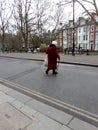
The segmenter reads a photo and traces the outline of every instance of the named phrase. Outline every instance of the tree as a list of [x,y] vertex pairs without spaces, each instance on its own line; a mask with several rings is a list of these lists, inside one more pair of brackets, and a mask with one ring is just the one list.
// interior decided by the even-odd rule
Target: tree
[[8,3],[10,2],[7,3],[5,0],[1,0],[3,1],[0,1],[0,39],[4,49],[5,45],[6,46],[4,42],[6,34],[5,36],[5,32],[6,33],[10,23],[10,19],[12,15],[12,12],[11,7]]
[[[81,5],[85,12],[82,12],[87,15],[88,15],[93,22],[98,26],[98,7],[97,0],[81,0],[83,1],[76,0],[76,2],[77,2]],[[91,9],[87,9],[86,5],[88,5],[92,8]]]
[[[34,1],[30,0],[15,0],[14,9],[14,16],[16,27],[18,32],[20,32],[22,39],[22,41],[24,45],[26,48],[30,46],[30,41],[35,41],[33,40],[29,40],[33,38],[35,39],[35,35],[40,36],[42,33],[44,29],[44,26],[47,20],[46,14],[47,10],[47,7],[49,7],[46,1],[44,0],[38,0]],[[34,38],[33,36],[34,34]]]
[[45,37],[44,33],[45,33],[48,20],[49,13],[48,9],[49,11],[49,4],[48,0],[47,1],[45,0],[34,0],[34,9],[33,7],[34,13],[33,14],[35,18],[33,21],[32,25],[32,29],[31,36],[33,46],[37,46],[35,44],[39,45],[39,46],[43,43],[45,42]]
[[68,5],[72,3],[73,2],[77,3],[82,7],[84,11],[81,13],[85,15],[83,16],[88,16],[98,27],[98,7],[97,0],[66,0],[66,2],[61,2],[61,5]]
[[51,42],[56,39],[57,33],[57,31],[61,29],[62,28],[64,24],[63,25],[63,20],[65,22],[64,18],[65,19],[64,13],[64,9],[58,2],[56,5],[53,5],[53,8],[49,11],[53,13],[50,13],[49,19],[48,23],[49,23],[48,27],[51,27],[50,30],[48,29],[49,33],[50,37],[49,35],[50,39],[50,43]]
[[49,14],[48,16],[49,11],[48,13],[49,6],[49,2],[45,0],[35,0],[34,10],[35,8],[34,13],[35,11],[34,15],[35,17],[35,21],[36,25],[35,23],[36,34],[38,34],[38,35],[42,34],[44,30],[44,27],[47,23]]
[[30,28],[29,24],[30,18],[29,19],[30,14],[31,4],[31,0],[16,0],[18,1],[15,0],[14,3],[15,3],[13,7],[14,7],[14,18],[16,25],[17,26],[13,26],[17,28],[18,34],[21,34],[22,40],[21,42],[23,43],[26,48],[27,48],[29,43],[28,44],[29,40]]

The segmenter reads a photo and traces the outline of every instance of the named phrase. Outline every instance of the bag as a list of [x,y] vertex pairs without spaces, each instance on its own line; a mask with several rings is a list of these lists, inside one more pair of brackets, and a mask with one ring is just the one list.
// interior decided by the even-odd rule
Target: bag
[[46,57],[44,61],[44,66],[47,67],[48,65],[48,59]]

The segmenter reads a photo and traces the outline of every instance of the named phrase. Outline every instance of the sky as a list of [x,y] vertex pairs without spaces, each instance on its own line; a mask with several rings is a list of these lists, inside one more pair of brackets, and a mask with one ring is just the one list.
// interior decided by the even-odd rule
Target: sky
[[[64,21],[60,21],[63,23],[69,22],[68,21],[73,19],[73,7],[71,3],[70,5],[66,5],[68,6],[64,5],[60,7],[63,8],[64,16]],[[76,2],[75,4],[75,19],[77,19],[80,15],[81,17],[81,12],[83,12],[82,6],[81,8]],[[57,3],[61,3],[60,0],[51,0],[51,5],[53,9],[55,7],[53,6]],[[62,1],[63,0],[61,0],[61,1]],[[66,1],[67,0],[65,0],[65,1]],[[52,11],[52,13],[53,13],[53,12]]]
[[[64,25],[64,24],[69,22],[69,20],[73,20],[73,4],[64,5],[64,3],[61,7],[63,8],[63,11],[64,15],[62,16],[64,16],[62,20],[61,21],[62,24]],[[82,12],[84,12],[83,8],[76,2],[75,3],[75,10],[74,17],[76,22],[80,16],[81,18],[83,16]],[[51,12],[49,13],[53,14],[55,10],[55,4],[57,7],[58,4],[56,3],[62,4],[62,1],[64,2],[63,3],[69,0],[50,0],[49,0],[51,3],[51,7],[53,8]],[[91,9],[92,8],[91,5],[88,4],[84,2],[84,4],[87,9]],[[87,0],[91,2],[92,1],[94,0]],[[98,0],[95,0],[97,1],[98,1]]]
[[[61,23],[66,24],[64,23],[68,23],[68,21],[73,19],[73,8],[72,4],[68,4],[70,5],[65,5],[61,6],[63,9],[63,14],[64,12],[63,18],[63,22],[61,19]],[[60,3],[59,4],[62,3],[61,1],[63,1],[63,3],[65,2],[68,0],[45,0],[51,2],[51,6],[48,8],[52,8],[50,12],[48,12],[52,15],[54,12],[57,5],[59,5],[56,3]],[[80,17],[82,16],[83,9],[82,8],[76,1],[75,3],[75,15],[74,13],[75,17],[75,21]],[[91,6],[87,4],[85,4],[86,8],[89,8],[87,9],[91,8]],[[10,3],[14,0],[4,0],[7,1],[5,2],[10,1]],[[92,1],[94,0],[90,0],[88,1]],[[36,1],[38,0],[34,0]],[[97,1],[98,1],[98,0],[95,0]],[[3,0],[0,0],[1,1]],[[34,8],[33,9],[34,11]],[[52,24],[53,26],[53,23]]]
[[[66,20],[71,19],[72,19],[73,15],[73,8],[72,4],[65,6],[63,5],[62,7],[64,11],[64,12],[65,16],[64,14]],[[76,19],[80,16],[81,16],[82,11],[83,13],[83,9],[79,4],[78,5],[76,1],[75,4],[75,19]],[[63,3],[67,1],[69,0],[67,0],[49,0],[49,1],[50,3],[51,1],[51,7],[54,8],[56,7],[54,5],[57,3],[62,3],[62,1],[64,2]],[[91,6],[87,4],[84,3],[87,9],[88,7],[88,9],[91,8]],[[87,0],[90,1],[94,1],[92,0]],[[14,0],[10,0],[12,2]],[[6,1],[10,1],[8,0],[6,0]],[[47,2],[48,0],[46,0]],[[97,1],[98,1],[98,0],[95,0]],[[53,13],[52,11],[51,13]],[[3,0],[0,0],[1,1]],[[34,0],[32,0],[32,1],[33,1]],[[72,0],[72,1],[73,1],[74,0]]]
[[[71,15],[68,17],[68,19],[72,19],[73,16],[73,7],[72,4],[65,6],[63,5],[64,8],[64,12],[67,17],[67,15]],[[82,12],[84,11],[83,8],[77,2],[75,2],[75,18],[77,20],[79,16],[82,16]],[[66,2],[67,0],[51,0],[52,5],[56,3],[63,3],[61,1],[65,1]],[[91,5],[92,5],[84,2],[84,4],[86,8],[89,9],[93,8]],[[89,1],[92,2],[93,0],[87,0]],[[98,1],[98,0],[95,0]],[[64,3],[64,2],[63,2]],[[97,2],[98,3],[98,2]],[[67,20],[67,19],[66,20]]]

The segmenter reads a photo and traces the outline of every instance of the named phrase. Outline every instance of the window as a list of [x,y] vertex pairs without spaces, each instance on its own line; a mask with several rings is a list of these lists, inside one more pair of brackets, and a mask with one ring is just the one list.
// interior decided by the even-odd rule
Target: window
[[96,31],[98,31],[98,27],[96,27]]
[[85,41],[86,40],[87,41],[88,39],[88,35],[83,35],[83,40]]
[[98,34],[96,34],[96,39],[98,42]]
[[83,30],[85,32],[87,32],[87,27],[84,27]]
[[85,40],[85,34],[83,37],[83,40]]
[[88,40],[88,35],[86,35],[86,39],[84,40]]
[[86,32],[85,27],[83,29],[84,32]]
[[91,25],[91,31],[94,31],[94,25]]
[[90,36],[90,40],[94,40],[94,34],[91,34]]
[[81,32],[81,28],[79,28],[79,34]]

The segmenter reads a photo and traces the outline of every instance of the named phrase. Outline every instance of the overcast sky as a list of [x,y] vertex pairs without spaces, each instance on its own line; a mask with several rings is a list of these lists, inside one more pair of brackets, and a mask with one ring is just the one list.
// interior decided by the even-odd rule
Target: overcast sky
[[[64,15],[65,19],[64,17],[65,21],[62,22],[66,22],[72,19],[73,19],[73,8],[72,4],[68,4],[70,5],[63,5],[62,7],[64,11]],[[80,15],[81,17],[81,13],[83,12],[82,6],[81,8],[76,2],[75,4],[75,19],[77,19]],[[55,7],[53,6],[57,3],[61,3],[60,0],[51,0],[51,5],[53,9]],[[53,12],[52,11],[52,13],[53,13]]]
[[[61,22],[65,24],[66,23],[68,23],[68,21],[73,19],[73,8],[72,4],[70,4],[61,6],[63,9],[64,16],[63,17],[63,22],[61,19]],[[63,3],[67,1],[67,0],[46,0],[47,3],[47,1],[51,2],[51,6],[49,6],[49,10],[50,8],[51,10],[49,13],[52,15],[55,11],[55,9],[57,5],[56,3],[62,4],[62,2],[60,1],[63,1]],[[82,8],[76,1],[75,3],[75,20],[76,20],[80,17],[82,16],[83,9]],[[85,4],[86,8],[89,9],[91,8],[91,6],[87,4]],[[8,1],[12,1],[10,3],[14,0],[5,0],[7,2]],[[92,0],[87,0],[90,1],[94,1]],[[49,22],[51,25],[50,21]],[[95,0],[97,1],[98,1],[98,0]],[[3,0],[0,0],[1,1]],[[34,11],[34,8],[33,9]],[[52,24],[53,26],[53,23]]]
[[[70,17],[68,19],[72,19],[73,16],[73,7],[72,4],[70,4],[66,6],[63,5],[64,8],[64,12],[67,17],[67,15],[70,15]],[[77,2],[75,2],[75,19],[78,19],[79,16],[82,16],[82,13],[84,11],[82,7]],[[51,0],[52,5],[56,3],[62,3],[61,1],[65,1],[66,2],[66,0]],[[84,2],[84,4],[87,9],[92,9],[93,7],[91,6],[92,5]],[[93,0],[88,0],[88,1],[92,2]],[[98,0],[95,0],[98,1]],[[64,2],[63,3],[64,3]],[[98,2],[97,2],[98,3]]]

